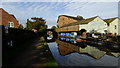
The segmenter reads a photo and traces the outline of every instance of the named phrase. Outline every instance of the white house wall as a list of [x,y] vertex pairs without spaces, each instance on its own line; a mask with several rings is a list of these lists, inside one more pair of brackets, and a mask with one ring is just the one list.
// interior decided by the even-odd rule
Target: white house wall
[[87,24],[83,24],[81,25],[80,23],[79,28],[80,29],[86,29],[88,31],[86,32],[91,32],[93,30],[97,30],[97,32],[101,33],[105,33],[104,30],[107,30],[107,23],[102,20],[102,19],[98,17],[96,18],[92,21]]
[[[118,24],[118,19],[115,19],[115,20],[111,22],[109,28],[108,26],[108,31],[113,34],[117,33],[115,34],[120,35],[120,24]],[[116,30],[115,28],[116,25]]]
[[[88,27],[89,31],[90,31],[94,29],[95,30],[100,33],[105,33],[105,30],[107,30],[107,23],[102,20],[102,19],[98,17],[96,18],[91,22],[87,24],[90,26],[88,26],[89,28]],[[92,27],[91,28],[91,26],[92,26]]]
[[79,30],[84,29],[88,30],[87,29],[87,24],[80,24],[79,26]]
[[120,35],[120,18],[118,21],[118,35]]

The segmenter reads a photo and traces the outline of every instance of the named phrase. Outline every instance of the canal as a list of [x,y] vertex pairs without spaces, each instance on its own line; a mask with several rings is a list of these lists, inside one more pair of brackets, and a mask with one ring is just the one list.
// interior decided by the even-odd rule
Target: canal
[[89,45],[85,46],[84,47],[79,45],[79,46],[75,44],[73,44],[69,42],[58,39],[55,40],[51,42],[48,42],[49,47],[52,53],[52,54],[56,60],[60,67],[61,66],[118,66],[119,61],[117,60],[120,58],[119,55],[120,57],[120,52],[113,52],[108,50],[110,49],[108,49],[103,46],[98,47],[90,46]]

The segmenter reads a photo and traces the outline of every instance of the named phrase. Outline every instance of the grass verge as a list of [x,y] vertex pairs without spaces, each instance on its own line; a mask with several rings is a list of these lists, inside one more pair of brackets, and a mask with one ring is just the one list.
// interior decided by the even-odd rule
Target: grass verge
[[45,63],[47,66],[51,66],[57,68],[58,66],[58,64],[54,58],[48,46],[49,45],[45,45],[44,47],[43,45],[43,48],[45,51],[48,50],[46,57],[47,58],[47,62]]

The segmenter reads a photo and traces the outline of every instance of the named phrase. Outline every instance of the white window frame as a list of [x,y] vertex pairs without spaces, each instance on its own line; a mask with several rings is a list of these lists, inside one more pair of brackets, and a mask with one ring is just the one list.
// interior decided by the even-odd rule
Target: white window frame
[[14,27],[14,22],[8,22],[8,26],[10,27]]

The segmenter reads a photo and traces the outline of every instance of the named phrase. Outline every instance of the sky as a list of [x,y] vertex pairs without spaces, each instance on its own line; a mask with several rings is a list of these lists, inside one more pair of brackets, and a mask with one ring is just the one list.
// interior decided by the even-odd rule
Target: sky
[[[43,1],[33,2],[35,1],[30,2],[27,0],[21,1],[17,0],[19,1],[11,0],[13,1],[5,0],[3,1],[2,2],[2,6],[0,3],[0,7],[1,7],[10,14],[14,14],[14,16],[18,19],[19,23],[24,25],[25,27],[26,20],[31,18],[32,17],[43,17],[41,18],[46,19],[47,24],[50,29],[52,27],[50,26],[57,25],[57,20],[59,15],[68,15],[76,17],[78,15],[83,16],[83,18],[88,18],[96,16],[99,16],[104,19],[109,18],[118,17],[118,2],[114,1],[109,2],[105,1],[107,2],[97,2],[93,1],[89,2],[91,0],[87,1],[88,0],[81,2],[83,1],[79,2],[75,1],[71,2],[69,1],[63,2],[65,1],[61,2],[56,1],[54,2],[49,1],[41,2]],[[51,0],[53,1],[55,0]]]

